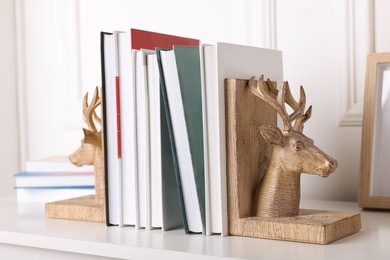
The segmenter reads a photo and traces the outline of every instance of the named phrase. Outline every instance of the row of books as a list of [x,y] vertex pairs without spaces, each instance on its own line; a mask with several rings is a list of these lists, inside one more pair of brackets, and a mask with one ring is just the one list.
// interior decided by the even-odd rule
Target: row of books
[[14,174],[16,195],[19,202],[49,202],[87,195],[93,194],[95,189],[93,166],[88,166],[78,167],[74,165],[64,156],[53,156],[36,160],[27,161],[25,165],[25,171],[16,173]]
[[131,225],[145,229],[160,228],[167,230],[183,225],[186,232],[227,235],[227,208],[224,83],[225,78],[237,78],[248,79],[255,75],[263,74],[277,81],[282,81],[282,54],[278,51],[227,43],[205,44],[195,39],[133,29],[128,32],[101,33],[101,45],[104,130],[106,183],[107,189],[107,225]]

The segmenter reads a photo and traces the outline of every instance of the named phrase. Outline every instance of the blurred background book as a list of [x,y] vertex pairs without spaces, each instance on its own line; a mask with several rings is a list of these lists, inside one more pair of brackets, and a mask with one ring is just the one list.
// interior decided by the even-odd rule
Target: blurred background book
[[14,174],[15,182],[15,188],[18,201],[48,202],[76,197],[87,195],[94,194],[94,174],[92,166],[87,166],[77,167],[70,162],[66,156],[53,156],[36,160],[27,161],[25,167],[25,171],[16,173]]

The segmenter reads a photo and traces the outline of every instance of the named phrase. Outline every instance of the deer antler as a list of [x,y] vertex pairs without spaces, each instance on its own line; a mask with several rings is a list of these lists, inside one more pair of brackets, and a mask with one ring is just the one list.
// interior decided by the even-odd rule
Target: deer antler
[[101,118],[98,117],[95,111],[96,107],[98,107],[101,103],[101,97],[99,97],[99,94],[98,87],[96,87],[94,93],[93,97],[89,105],[88,104],[88,91],[85,95],[83,99],[83,119],[87,125],[89,129],[93,132],[97,132],[96,125],[95,127],[94,118],[101,126]]
[[[249,86],[253,94],[254,94],[269,104],[275,109],[282,119],[284,127],[284,132],[288,132],[292,129],[296,131],[303,132],[303,124],[311,117],[312,108],[311,105],[305,113],[302,112],[305,110],[306,102],[306,97],[305,92],[302,86],[300,88],[300,98],[298,102],[294,99],[292,95],[287,81],[283,82],[280,90],[278,91],[275,84],[268,79],[264,82],[264,77],[265,76],[261,75],[256,86],[255,81],[255,77],[252,77],[249,81]],[[285,102],[294,110],[291,114],[288,114],[287,109],[286,111]],[[292,124],[295,120],[294,126],[292,128]]]

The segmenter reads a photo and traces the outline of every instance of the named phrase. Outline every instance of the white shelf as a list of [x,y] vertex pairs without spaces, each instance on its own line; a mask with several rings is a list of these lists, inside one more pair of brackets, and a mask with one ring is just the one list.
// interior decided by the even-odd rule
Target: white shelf
[[[56,254],[61,255],[66,259],[67,254],[73,257],[76,253],[78,258],[93,259],[100,257],[130,259],[216,259],[221,258],[264,259],[387,259],[390,255],[390,248],[388,244],[390,237],[390,212],[362,211],[362,231],[327,245],[319,245],[230,236],[229,237],[194,235],[185,235],[183,229],[165,232],[158,230],[149,231],[143,230],[137,230],[131,227],[122,228],[114,227],[107,228],[104,224],[52,219],[44,218],[44,205],[40,203],[16,203],[15,197],[0,198],[1,213],[0,218],[0,252],[9,247],[9,252],[23,252],[30,249],[30,259],[39,253],[40,259],[46,252],[51,257]],[[360,212],[355,203],[347,202],[315,201],[302,201],[301,207],[305,208]]]

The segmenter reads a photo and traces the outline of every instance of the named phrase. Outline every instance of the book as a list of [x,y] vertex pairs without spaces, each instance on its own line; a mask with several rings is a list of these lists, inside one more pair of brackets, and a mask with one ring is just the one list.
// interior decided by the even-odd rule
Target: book
[[113,33],[101,32],[101,63],[102,83],[103,101],[104,149],[104,154],[106,186],[106,217],[107,225],[122,225],[121,200],[120,164],[118,160],[118,150],[117,115],[117,109],[116,104],[117,88],[116,43],[115,36]]
[[[173,132],[172,123],[168,101],[163,70],[161,60],[161,52],[167,50],[162,48],[156,48],[156,54],[160,77],[160,101],[161,123],[161,133],[162,175],[163,183],[162,181],[163,199],[163,231],[166,224],[165,230],[170,230],[167,222],[165,221],[170,220],[169,224],[172,228],[183,225],[186,233],[189,233],[182,189],[175,142]],[[175,182],[169,190],[166,184],[168,184],[167,180],[173,181]]]
[[177,72],[177,68],[174,50],[168,51],[161,51],[161,62],[164,75],[165,85],[167,96],[173,131],[173,135],[175,142],[176,151],[179,167],[179,172],[184,202],[185,214],[187,219],[188,231],[191,232],[198,233],[202,232],[202,224],[200,212],[198,196],[196,190],[195,179],[192,164],[191,155],[187,133],[187,128],[184,115],[183,103],[181,95],[179,79]]
[[[115,68],[115,87],[114,101],[115,109],[114,107],[115,115],[115,120],[116,124],[114,126],[116,133],[116,139],[112,140],[112,141],[116,140],[116,153],[113,157],[116,155],[116,161],[117,159],[116,166],[117,170],[116,179],[118,186],[116,192],[119,199],[119,207],[118,211],[119,218],[118,225],[123,227],[123,195],[122,164],[122,159],[121,136],[121,118],[120,101],[121,97],[120,92],[121,78],[120,74],[119,45],[119,36],[125,32],[118,31],[114,31],[113,36],[114,34],[114,46]],[[115,160],[115,158],[112,159]]]
[[197,39],[166,34],[132,28],[130,29],[131,37],[131,48],[137,50],[144,49],[155,50],[155,48],[163,48],[172,49],[172,46],[175,45],[198,46],[201,42]]
[[204,160],[205,156],[204,151],[203,120],[203,103],[201,77],[200,52],[199,46],[176,46],[174,48],[178,74],[179,78],[181,92],[189,142],[190,146],[192,165],[194,170],[194,174],[202,223],[202,231],[204,234],[206,230],[205,225],[206,221],[205,202],[205,165]]
[[75,165],[70,162],[67,156],[59,155],[55,155],[57,156],[52,156],[38,159],[34,160],[27,161],[25,165],[25,171],[28,172],[77,172],[86,171],[93,172],[93,165],[87,165],[79,167]]
[[60,188],[58,187],[52,188],[48,187],[30,188],[16,188],[16,194],[18,202],[40,202],[45,203],[67,199],[90,195],[94,194],[94,186],[77,186],[65,187],[65,186]]
[[[202,118],[201,99],[200,82],[200,73],[196,73],[199,69],[200,64],[188,59],[199,57],[199,51],[194,47],[195,55],[188,55],[187,49],[175,45],[173,50],[161,52],[161,59],[170,113],[172,121],[172,125],[178,160],[182,190],[188,227],[189,232],[199,233],[203,232],[203,226],[202,216],[199,203],[201,200],[197,191],[197,186],[195,181],[196,177],[201,177],[200,181],[203,181],[203,169],[197,169],[202,173],[195,175],[194,171],[197,164],[193,163],[193,159],[197,159],[196,156],[203,157],[203,149],[202,140],[203,136],[201,134],[197,136],[192,136],[192,148],[191,150],[189,138],[190,133],[194,135],[196,131],[202,132]],[[193,73],[199,77],[195,84],[186,84],[184,81],[188,82],[192,79],[182,79],[186,76],[187,70],[196,69]],[[176,51],[180,61],[180,69],[176,60]],[[200,142],[200,149],[197,149],[195,142]],[[179,69],[182,82],[179,79]],[[202,162],[204,158],[199,158]],[[198,150],[202,153],[197,154]],[[187,61],[182,60],[184,57]],[[193,67],[191,63],[195,63]]]
[[220,233],[222,235],[228,235],[227,208],[226,158],[225,111],[224,78],[235,78],[248,79],[253,76],[263,74],[277,82],[281,82],[283,78],[282,59],[282,53],[276,50],[272,50],[248,46],[225,43],[218,43],[214,45],[201,44],[201,59],[203,64],[202,81],[204,85],[205,119],[205,133],[204,138],[206,153],[208,157],[205,171],[206,195],[206,234]]
[[150,216],[150,192],[151,194],[150,185],[150,139],[149,116],[149,93],[147,81],[146,54],[154,52],[150,50],[142,49],[136,52],[135,51],[136,57],[134,66],[136,71],[135,76],[136,108],[137,113],[136,122],[137,133],[138,175],[138,187],[139,199],[138,203],[139,211],[139,228],[145,228],[150,229],[151,225]]
[[150,137],[150,206],[149,208],[150,222],[149,228],[162,228],[163,224],[162,203],[162,172],[161,127],[160,98],[160,78],[156,53],[148,53],[146,58],[147,70],[147,80],[149,95],[149,115]]
[[15,188],[19,189],[22,188],[53,188],[76,187],[94,187],[94,172],[19,172],[14,174],[15,180]]
[[57,155],[28,161],[25,164],[25,171],[16,173],[14,174],[15,182],[15,188],[18,201],[23,202],[27,201],[32,202],[49,202],[86,195],[94,194],[94,187],[95,189],[93,166],[90,165],[78,167],[70,162],[67,156],[61,155]]
[[121,140],[121,162],[122,166],[121,170],[122,176],[121,182],[122,198],[122,219],[123,225],[135,225],[137,217],[136,211],[137,211],[138,192],[137,181],[137,164],[136,141],[135,96],[135,92],[133,87],[132,66],[132,55],[130,49],[130,32],[120,32],[117,37],[118,59],[117,63],[119,69],[118,74],[120,82],[119,86],[120,100],[120,110]]

